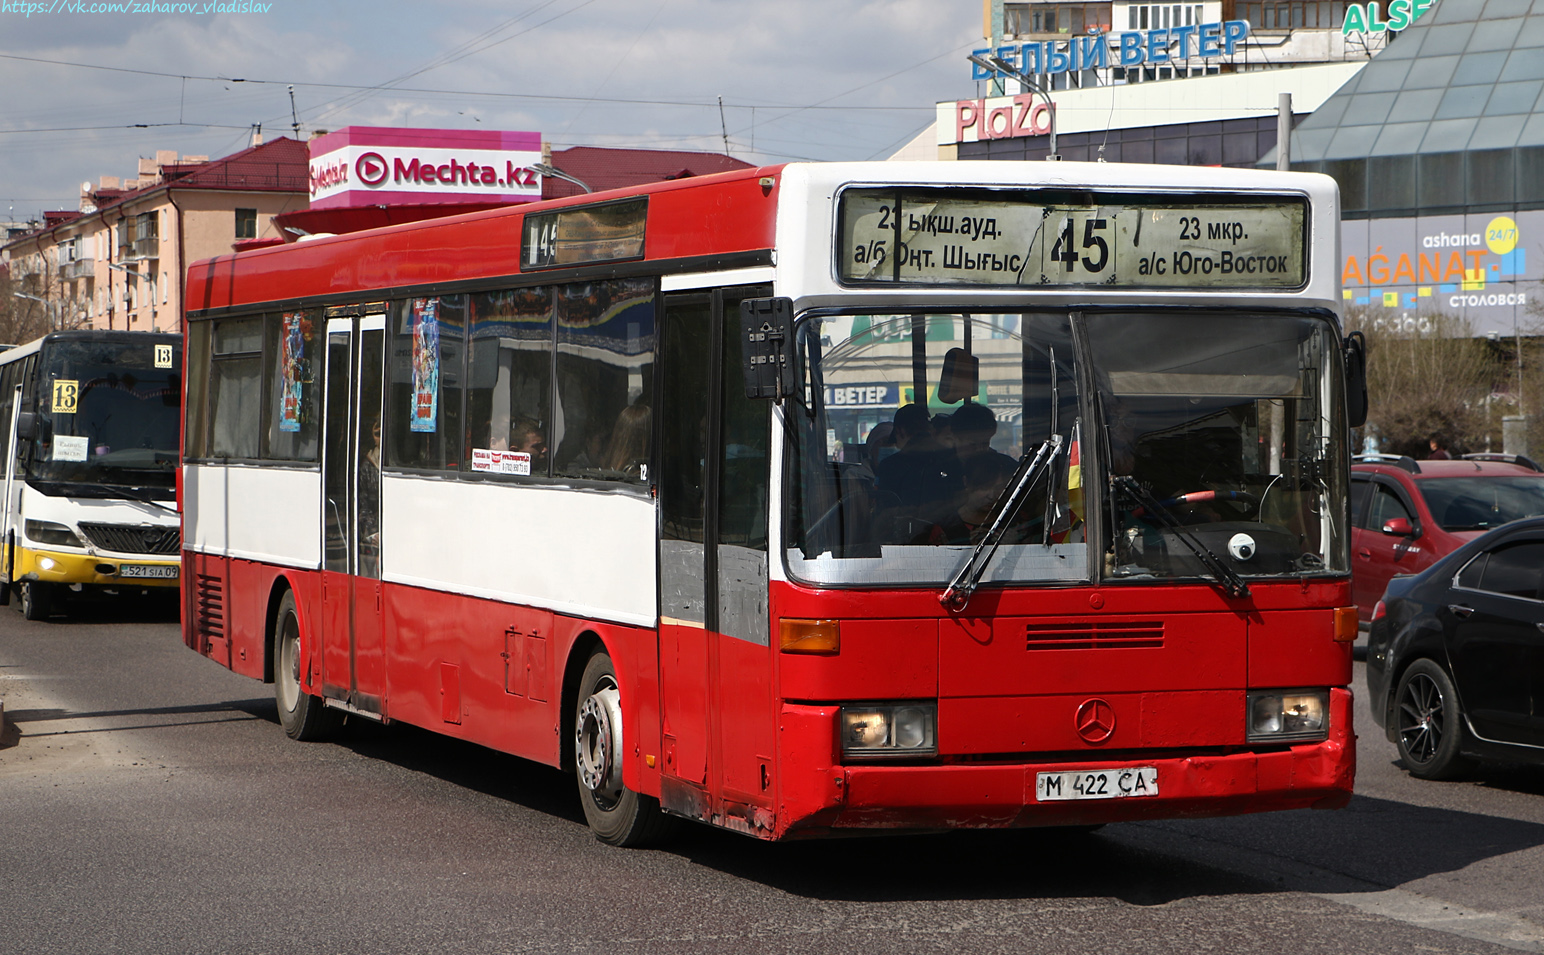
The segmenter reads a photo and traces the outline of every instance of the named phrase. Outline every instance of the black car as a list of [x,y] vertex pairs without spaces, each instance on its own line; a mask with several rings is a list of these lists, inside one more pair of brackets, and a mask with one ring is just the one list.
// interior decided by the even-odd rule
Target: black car
[[1366,671],[1372,714],[1390,737],[1411,775],[1428,779],[1454,778],[1469,768],[1474,757],[1544,763],[1544,518],[1530,518],[1502,526],[1466,544],[1418,574],[1392,579],[1375,610],[1369,634]]

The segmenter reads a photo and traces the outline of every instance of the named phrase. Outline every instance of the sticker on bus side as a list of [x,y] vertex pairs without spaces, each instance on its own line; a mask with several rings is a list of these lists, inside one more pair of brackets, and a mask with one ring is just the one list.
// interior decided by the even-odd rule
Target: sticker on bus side
[[531,476],[531,455],[527,452],[515,452],[487,449],[472,449],[472,468],[473,472],[510,474],[522,476]]

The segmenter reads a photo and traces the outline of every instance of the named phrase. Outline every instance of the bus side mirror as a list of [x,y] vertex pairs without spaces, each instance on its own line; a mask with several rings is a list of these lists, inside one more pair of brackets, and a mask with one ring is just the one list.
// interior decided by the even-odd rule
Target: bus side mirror
[[1343,342],[1346,376],[1346,402],[1348,427],[1358,427],[1365,424],[1369,408],[1366,368],[1366,348],[1365,337],[1361,331],[1353,331],[1345,337]]
[[18,412],[16,428],[18,440],[32,441],[36,436],[36,426],[34,412]]
[[746,397],[751,399],[770,398],[777,402],[794,393],[793,307],[791,299],[785,298],[744,299],[740,304],[741,320],[742,355]]

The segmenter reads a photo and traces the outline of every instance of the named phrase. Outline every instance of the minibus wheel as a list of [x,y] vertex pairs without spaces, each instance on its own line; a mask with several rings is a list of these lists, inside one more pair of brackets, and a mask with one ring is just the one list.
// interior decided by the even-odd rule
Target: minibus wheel
[[301,634],[296,603],[292,592],[286,592],[280,603],[275,622],[273,659],[275,698],[281,724],[289,737],[303,742],[325,738],[341,724],[341,713],[327,708],[321,698],[304,692],[300,680]]
[[52,613],[55,601],[51,585],[37,581],[23,580],[18,585],[19,608],[25,619],[33,621],[46,620]]
[[620,691],[613,663],[604,651],[591,656],[582,676],[575,709],[575,769],[580,798],[587,821],[598,839],[610,845],[633,847],[657,842],[669,832],[673,821],[664,815],[657,800],[626,788],[622,780],[623,745]]

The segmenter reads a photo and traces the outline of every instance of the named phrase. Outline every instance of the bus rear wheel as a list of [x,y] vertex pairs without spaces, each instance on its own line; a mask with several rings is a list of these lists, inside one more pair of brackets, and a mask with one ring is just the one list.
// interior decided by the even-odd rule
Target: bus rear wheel
[[55,602],[52,585],[37,581],[23,580],[18,585],[19,609],[25,619],[32,621],[47,620],[53,611]]
[[325,738],[341,724],[341,714],[328,708],[320,697],[305,693],[300,680],[301,634],[296,603],[292,592],[287,592],[280,603],[276,619],[273,650],[275,699],[281,724],[289,737],[302,742]]
[[626,788],[622,781],[623,742],[620,691],[613,663],[605,652],[598,652],[588,661],[582,677],[575,710],[575,769],[580,798],[588,824],[599,840],[614,846],[635,847],[658,842],[673,828],[673,821],[664,815],[657,800]]

